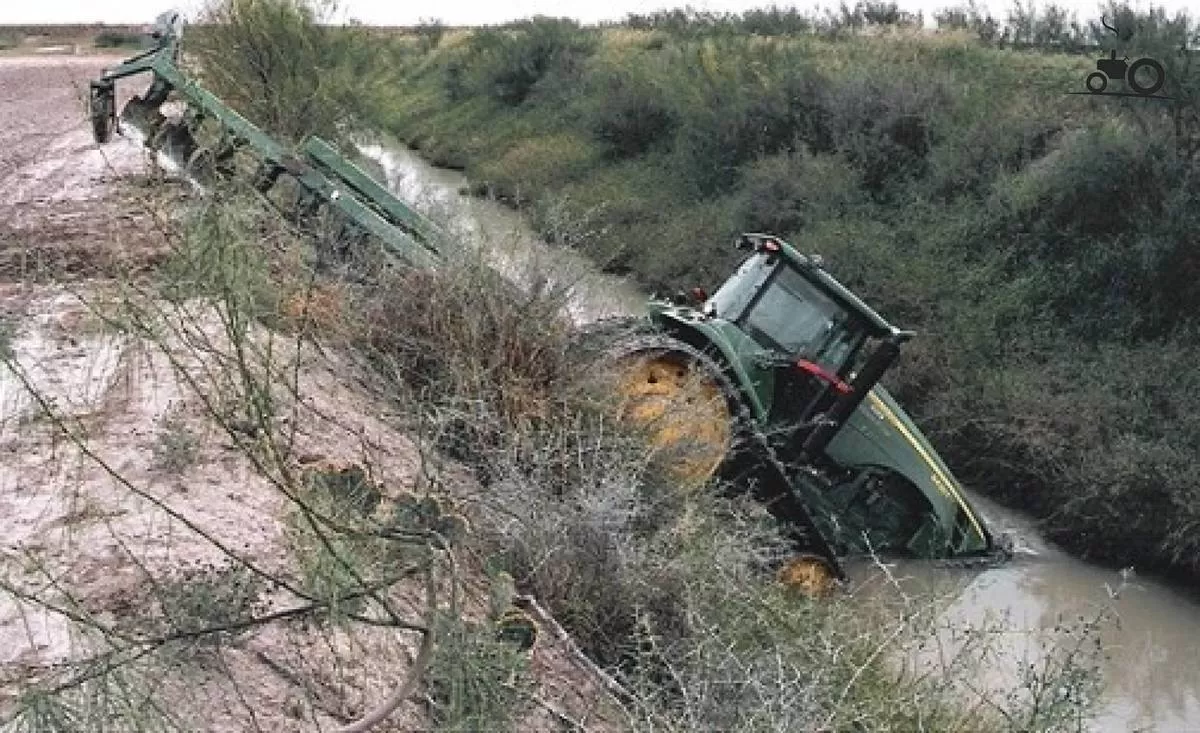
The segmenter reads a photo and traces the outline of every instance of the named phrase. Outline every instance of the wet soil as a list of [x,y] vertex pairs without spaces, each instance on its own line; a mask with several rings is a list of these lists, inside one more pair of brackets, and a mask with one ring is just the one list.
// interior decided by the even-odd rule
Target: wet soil
[[[85,114],[86,83],[118,57],[0,56],[0,350],[0,556],[0,731],[6,731],[22,697],[86,657],[103,661],[108,631],[143,618],[166,580],[203,577],[234,553],[279,578],[295,579],[302,573],[288,540],[289,499],[253,465],[242,442],[201,397],[213,397],[212,364],[231,358],[221,321],[201,303],[186,303],[160,312],[169,336],[149,341],[104,321],[109,306],[131,296],[120,288],[152,273],[175,243],[171,219],[192,188],[148,165],[152,158],[130,140],[96,146]],[[144,669],[132,688],[150,693],[182,729],[216,731],[332,730],[365,712],[403,680],[415,656],[420,636],[383,627],[336,629],[301,622],[264,625],[202,650],[183,649],[177,665]],[[249,339],[260,348],[269,343],[299,384],[278,427],[289,435],[288,454],[293,470],[369,466],[374,479],[398,492],[418,487],[421,455],[412,441],[387,421],[369,388],[369,374],[352,359],[259,328]],[[530,655],[542,702],[521,725],[526,730],[552,730],[566,718],[585,719],[604,694],[567,645],[543,632]],[[489,589],[479,569],[463,563],[463,617],[481,622]],[[388,722],[409,731],[429,728],[428,706],[420,694],[400,707]],[[396,586],[393,600],[420,621],[422,587]],[[273,613],[296,600],[270,592],[262,600]],[[603,716],[592,716],[586,730],[610,729]],[[141,90],[136,81],[119,88],[124,97]]]
[[[98,146],[93,141],[87,114],[88,81],[122,59],[109,56],[60,56],[26,57],[0,56],[0,199],[4,210],[0,222],[0,280],[58,279],[123,274],[153,266],[167,250],[161,220],[166,196],[183,189],[182,183],[170,183],[146,169],[148,154],[131,145]],[[131,84],[122,89],[121,104],[137,87]]]

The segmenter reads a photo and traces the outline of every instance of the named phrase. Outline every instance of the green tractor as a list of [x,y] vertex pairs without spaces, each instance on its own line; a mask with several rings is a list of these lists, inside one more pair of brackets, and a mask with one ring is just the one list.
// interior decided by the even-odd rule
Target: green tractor
[[690,296],[650,300],[648,318],[596,327],[621,417],[643,428],[681,486],[700,488],[716,477],[733,487],[749,488],[794,535],[804,551],[780,571],[782,579],[809,592],[824,591],[846,576],[837,558],[874,553],[957,560],[965,564],[991,564],[1008,558],[1010,548],[991,533],[931,444],[879,382],[913,334],[893,326],[822,268],[819,258],[805,256],[776,236],[744,233],[735,245],[748,253],[739,270],[709,297],[698,289]]

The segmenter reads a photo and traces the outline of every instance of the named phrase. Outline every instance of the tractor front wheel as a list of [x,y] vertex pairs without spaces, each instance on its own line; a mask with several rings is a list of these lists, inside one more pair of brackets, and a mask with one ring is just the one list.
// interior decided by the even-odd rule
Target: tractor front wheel
[[801,553],[792,558],[781,567],[778,573],[778,579],[781,584],[810,598],[819,598],[828,596],[838,587],[838,581],[836,575],[828,560],[818,555],[809,553]]

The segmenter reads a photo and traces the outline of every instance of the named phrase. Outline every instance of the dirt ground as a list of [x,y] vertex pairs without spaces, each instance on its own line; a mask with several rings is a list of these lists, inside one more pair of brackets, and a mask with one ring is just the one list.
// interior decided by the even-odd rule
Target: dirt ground
[[[153,264],[164,246],[152,212],[139,203],[139,190],[162,182],[147,172],[148,153],[132,145],[109,145],[102,148],[93,142],[87,119],[88,80],[101,74],[104,67],[116,65],[122,58],[107,56],[60,56],[26,57],[0,56],[0,187],[4,211],[0,224],[0,277],[28,280],[32,277],[63,277],[126,271],[131,262],[142,268]],[[121,103],[138,90],[138,79],[121,86]]]
[[[213,419],[195,387],[211,375],[209,360],[228,355],[220,322],[204,309],[164,317],[179,330],[155,344],[108,327],[96,313],[114,299],[117,281],[152,271],[171,247],[160,209],[163,192],[184,195],[188,186],[162,178],[143,149],[120,139],[101,148],[92,141],[84,104],[87,81],[119,57],[8,57],[0,57],[0,356],[12,356],[0,366],[0,731],[7,731],[24,695],[74,660],[105,653],[88,627],[118,628],[122,618],[148,603],[148,585],[180,569],[223,561],[226,548],[279,578],[296,577],[298,570],[288,548],[287,499]],[[129,709],[164,706],[183,730],[240,731],[333,730],[366,711],[402,681],[416,652],[419,636],[381,627],[346,633],[304,624],[272,624],[229,641],[174,669],[159,669],[142,680],[154,700]],[[380,485],[410,492],[420,484],[419,453],[411,440],[387,422],[356,377],[361,367],[327,350],[317,350],[265,331],[254,336],[294,363],[299,397],[284,424],[294,435],[294,465],[367,466]],[[557,729],[565,719],[587,720],[600,695],[598,683],[555,636],[543,632],[531,653],[540,703],[521,729]],[[417,694],[376,730],[418,730],[430,727],[423,695]],[[464,615],[480,619],[489,592],[478,574],[464,579],[468,594]],[[164,470],[164,453],[181,434],[192,440],[184,468]],[[398,597],[420,621],[419,588]],[[287,607],[286,594],[265,598],[272,613]],[[134,729],[115,713],[104,729]],[[141,90],[138,82],[120,89],[126,96]]]

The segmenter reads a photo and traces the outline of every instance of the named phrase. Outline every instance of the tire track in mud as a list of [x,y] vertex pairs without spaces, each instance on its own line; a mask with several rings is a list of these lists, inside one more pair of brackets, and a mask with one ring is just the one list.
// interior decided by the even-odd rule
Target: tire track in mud
[[[78,277],[129,272],[129,268],[153,264],[162,253],[162,243],[154,221],[153,198],[171,190],[173,185],[147,171],[147,154],[135,145],[98,146],[91,137],[86,105],[88,81],[121,60],[117,57],[101,56],[24,57],[0,56],[0,88],[5,92],[0,107],[0,281]],[[136,86],[132,83],[123,91],[122,103]]]

